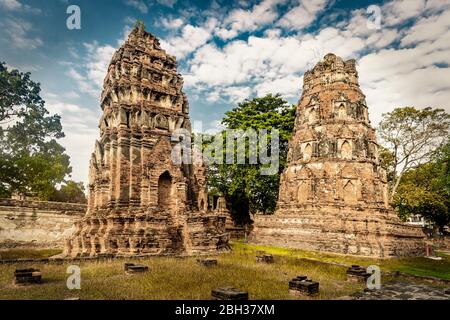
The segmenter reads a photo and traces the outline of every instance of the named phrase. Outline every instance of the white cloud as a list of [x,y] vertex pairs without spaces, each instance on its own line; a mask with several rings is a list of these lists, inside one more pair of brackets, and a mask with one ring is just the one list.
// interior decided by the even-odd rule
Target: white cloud
[[251,10],[237,9],[232,10],[228,16],[224,19],[222,28],[217,30],[216,35],[224,40],[231,39],[235,37],[241,32],[254,31],[261,28],[266,25],[274,22],[278,18],[277,5],[285,1],[268,0],[264,0],[259,3],[254,5]]
[[3,9],[14,11],[14,10],[18,10],[22,8],[22,4],[16,0],[0,0],[0,7],[5,8]]
[[73,67],[68,70],[67,75],[73,79],[78,85],[79,91],[91,95],[92,97],[99,98],[102,90],[104,78],[106,75],[108,66],[116,49],[110,45],[100,45],[96,42],[91,43],[83,43],[86,50],[86,55],[84,59],[84,63],[76,69]]
[[295,29],[299,30],[303,29],[308,26],[313,22],[314,22],[318,14],[322,12],[325,8],[329,0],[298,0],[297,6],[293,8],[289,11],[279,20],[278,24],[283,27]]
[[183,19],[179,18],[171,19],[163,18],[162,21],[162,25],[167,29],[173,29],[175,30],[181,27],[184,23]]
[[425,0],[394,0],[396,1],[391,1],[382,6],[381,10],[382,14],[382,20],[383,24],[390,26],[400,24],[410,19],[420,15],[424,11],[426,2]]
[[[449,11],[445,11],[435,16],[417,20],[412,27],[408,29],[401,41],[401,43],[410,47],[385,49],[367,54],[359,60],[359,71],[361,87],[367,98],[372,119],[375,124],[379,122],[382,113],[390,111],[396,107],[411,106],[420,108],[427,107],[441,107],[450,113],[450,67],[450,28],[448,24]],[[426,26],[430,27],[432,23],[436,31],[432,30],[426,30]]]
[[90,156],[93,150],[95,140],[99,138],[98,121],[101,115],[101,111],[100,107],[93,109],[75,104],[64,102],[67,98],[66,94],[62,96],[54,93],[45,93],[44,97],[46,101],[46,107],[51,114],[57,114],[61,115],[61,121],[65,135],[66,136],[59,141],[66,149],[67,154],[70,156],[71,164],[73,168],[72,178],[76,181],[82,181],[87,183],[88,177],[88,165]]
[[38,37],[30,37],[30,33],[32,32],[33,28],[32,24],[28,22],[21,19],[11,18],[7,18],[0,22],[0,27],[3,31],[4,38],[2,38],[3,41],[8,43],[17,49],[35,49],[43,45],[43,41]]
[[166,50],[169,54],[174,55],[178,58],[183,58],[190,53],[207,43],[207,41],[211,39],[212,35],[212,31],[217,24],[217,20],[213,18],[209,18],[205,24],[201,27],[194,26],[190,24],[187,25],[182,28],[181,35],[168,38],[168,39],[161,40],[161,47]]
[[158,3],[164,6],[168,6],[167,7],[173,8],[173,7],[177,2],[177,0],[157,0]]
[[142,0],[126,0],[125,3],[126,4],[132,7],[133,7],[138,10],[142,13],[144,14],[148,13],[148,7],[144,1]]
[[0,0],[0,8],[2,8],[7,11],[18,11],[30,13],[35,14],[41,14],[42,12],[39,8],[34,8],[28,5],[24,5],[17,0]]
[[263,96],[270,93],[273,94],[280,93],[283,97],[288,98],[298,98],[300,95],[300,90],[303,79],[303,76],[288,75],[288,76],[275,79],[270,81],[266,81],[261,83],[256,86],[256,90],[257,96]]
[[413,26],[408,30],[405,37],[401,40],[401,45],[404,46],[415,44],[432,39],[436,39],[448,32],[450,29],[450,11],[446,11],[439,15],[421,19]]
[[207,44],[196,51],[193,58],[189,62],[190,66],[189,73],[185,78],[187,86],[192,87],[203,84],[209,87],[240,84],[247,85],[249,81],[253,81],[257,84],[266,81],[271,81],[304,71],[315,63],[327,53],[333,51],[345,58],[353,57],[356,53],[364,48],[365,43],[362,39],[354,37],[334,28],[326,28],[316,35],[306,35],[302,37],[291,36],[285,37],[260,37],[250,36],[247,41],[239,40],[231,41],[221,49],[212,44]]
[[247,87],[234,86],[230,86],[223,89],[222,90],[222,95],[227,96],[229,101],[233,103],[236,103],[241,102],[249,97],[252,93],[252,92],[251,88]]

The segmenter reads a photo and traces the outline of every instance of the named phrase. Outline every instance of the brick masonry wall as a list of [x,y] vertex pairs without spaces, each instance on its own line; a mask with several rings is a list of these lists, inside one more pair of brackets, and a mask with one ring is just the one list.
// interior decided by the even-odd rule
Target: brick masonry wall
[[27,201],[8,199],[0,199],[0,249],[13,248],[63,248],[64,243],[64,239],[72,235],[75,230],[74,223],[83,217],[88,206],[81,204],[64,203],[40,201]]

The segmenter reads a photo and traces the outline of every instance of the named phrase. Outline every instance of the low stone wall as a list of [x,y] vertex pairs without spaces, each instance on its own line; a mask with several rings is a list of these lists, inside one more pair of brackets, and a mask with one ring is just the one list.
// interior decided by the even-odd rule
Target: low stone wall
[[64,239],[70,236],[75,230],[74,223],[83,217],[86,211],[86,205],[82,204],[63,203],[40,201],[27,201],[8,199],[0,199],[0,249],[15,248],[63,248]]

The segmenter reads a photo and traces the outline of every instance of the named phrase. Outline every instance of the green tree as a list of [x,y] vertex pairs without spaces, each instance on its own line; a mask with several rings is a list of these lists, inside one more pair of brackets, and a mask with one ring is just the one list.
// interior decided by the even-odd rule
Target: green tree
[[[278,196],[279,178],[286,164],[288,141],[293,131],[295,118],[295,106],[289,104],[278,95],[269,94],[264,97],[246,100],[227,113],[222,122],[228,129],[256,130],[265,129],[269,131],[275,129],[279,129],[279,160],[280,164],[279,171],[273,175],[261,175],[262,164],[249,164],[248,141],[246,139],[246,164],[216,164],[208,167],[208,183],[211,188],[226,196],[228,202],[231,206],[231,212],[236,222],[247,223],[249,218],[249,213],[261,212],[265,214],[273,213]],[[223,131],[224,140],[227,133]]]
[[70,180],[61,186],[59,190],[55,190],[51,196],[49,200],[52,201],[62,202],[77,203],[86,203],[87,201],[85,193],[85,188],[83,182],[77,182]]
[[429,161],[434,151],[443,144],[449,135],[450,121],[450,116],[442,109],[425,108],[420,110],[413,107],[406,107],[402,108],[398,108],[389,113],[383,114],[383,118],[378,129],[382,142],[386,148],[392,152],[392,176],[391,201],[397,191],[399,185],[405,172],[411,169]]
[[40,94],[40,84],[31,80],[29,73],[23,73],[15,69],[9,70],[4,63],[0,63],[0,196],[9,196],[15,191],[25,194],[36,196],[42,199],[48,199],[55,189],[55,185],[62,182],[66,175],[70,174],[71,170],[69,158],[65,153],[65,149],[56,141],[64,136],[59,115],[50,115]]
[[411,215],[418,214],[425,218],[426,220],[434,223],[442,232],[445,226],[450,223],[450,169],[449,165],[450,159],[450,143],[447,143],[435,152],[430,162],[421,165],[404,173],[402,180],[394,197],[394,204],[400,216],[405,219]]

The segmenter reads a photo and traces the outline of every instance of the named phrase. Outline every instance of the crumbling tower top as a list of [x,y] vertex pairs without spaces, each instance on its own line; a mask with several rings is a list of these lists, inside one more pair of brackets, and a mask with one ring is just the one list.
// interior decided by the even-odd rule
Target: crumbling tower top
[[332,53],[328,53],[312,70],[305,72],[304,77],[304,83],[303,88],[304,94],[308,94],[311,91],[316,91],[313,89],[321,88],[324,86],[335,84],[347,85],[359,88],[358,77],[358,73],[356,69],[356,60],[352,59],[346,61]]

